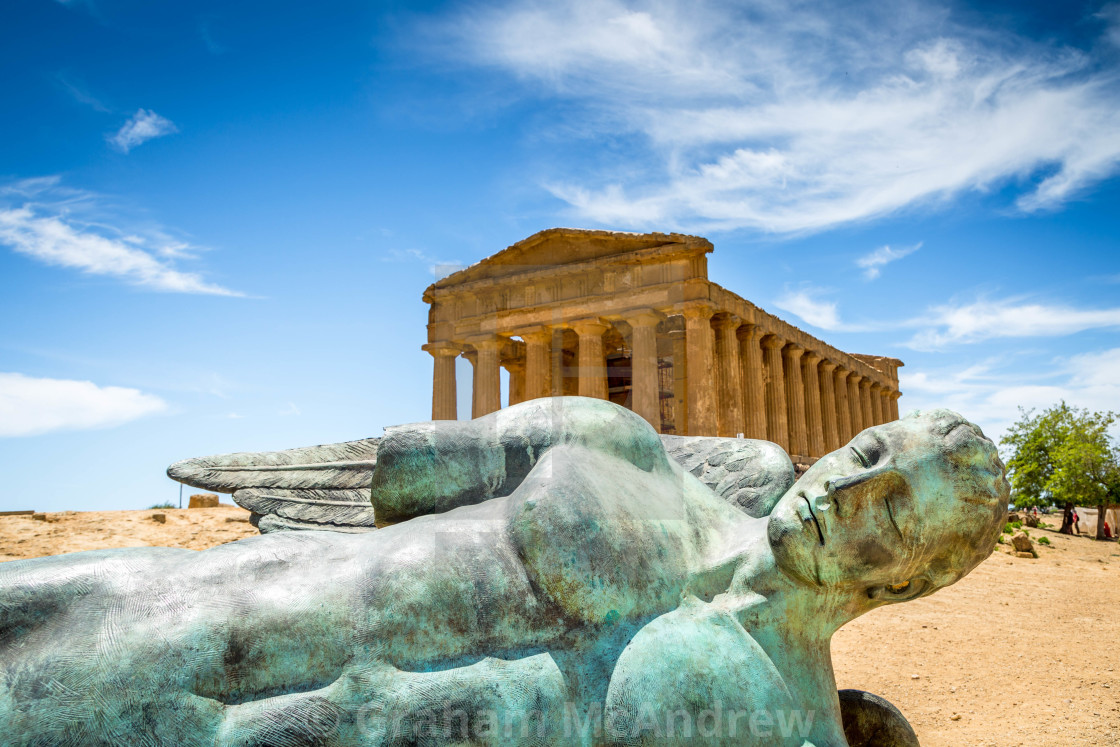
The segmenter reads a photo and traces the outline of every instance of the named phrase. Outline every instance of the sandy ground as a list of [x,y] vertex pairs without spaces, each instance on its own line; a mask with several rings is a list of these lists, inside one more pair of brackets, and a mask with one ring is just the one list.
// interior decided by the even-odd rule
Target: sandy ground
[[[153,546],[179,547],[199,550],[257,534],[257,530],[248,523],[249,512],[235,506],[222,505],[216,508],[163,509],[132,511],[80,512],[47,513],[42,521],[29,516],[0,516],[0,561],[12,560],[96,549]],[[152,515],[164,515],[165,523],[159,523]]]
[[[1047,745],[1120,745],[1120,545],[1060,535],[1052,529],[1029,530],[1052,541],[1052,546],[1038,545],[1039,559],[1014,558],[1005,546],[962,581],[927,598],[874,611],[843,628],[834,638],[834,660],[839,687],[869,690],[888,698],[908,716],[924,747]],[[127,511],[53,514],[40,521],[28,516],[0,517],[0,561],[108,547],[170,546],[200,549],[258,534],[247,522],[248,513],[231,505],[208,509]],[[166,515],[165,524],[151,518],[157,512]]]
[[963,580],[924,599],[879,609],[847,625],[834,636],[833,648],[838,687],[870,690],[891,700],[911,721],[923,747],[960,747],[966,745],[1120,745],[1120,545],[1061,535],[1052,529],[1028,530],[1033,537],[1049,537],[1052,546],[1038,545],[1039,559],[1014,558],[1004,546]]

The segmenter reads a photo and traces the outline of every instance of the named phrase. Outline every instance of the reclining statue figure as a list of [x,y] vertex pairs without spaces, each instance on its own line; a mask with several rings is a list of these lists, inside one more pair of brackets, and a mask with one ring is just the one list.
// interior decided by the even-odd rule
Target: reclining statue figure
[[[818,460],[792,487],[792,467],[776,445],[738,439],[662,439],[640,416],[605,401],[567,397],[533,400],[472,421],[425,424],[392,430],[380,441],[371,483],[376,530],[360,515],[351,531],[278,531],[201,551],[157,547],[94,551],[0,564],[0,741],[7,745],[159,745],[650,744],[847,745],[829,649],[831,635],[846,622],[877,607],[925,596],[960,579],[994,550],[1010,492],[995,446],[975,426],[947,410],[923,412],[865,430],[844,447]],[[347,501],[294,495],[283,457],[255,465],[235,454],[233,472],[287,477],[289,489],[252,488],[242,500],[351,506]],[[204,458],[171,467],[177,478],[212,485],[222,469]],[[364,460],[330,459],[305,473],[345,472]],[[708,461],[686,470],[688,454],[701,452]],[[861,744],[917,744],[879,739]]]

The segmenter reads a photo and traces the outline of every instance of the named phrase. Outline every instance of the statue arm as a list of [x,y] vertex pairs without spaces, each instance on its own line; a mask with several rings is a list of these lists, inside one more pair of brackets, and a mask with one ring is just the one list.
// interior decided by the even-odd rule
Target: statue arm
[[168,475],[176,481],[203,489],[231,493],[235,502],[254,513],[253,521],[263,533],[299,529],[358,532],[511,494],[552,446],[572,443],[619,457],[645,471],[666,467],[671,458],[727,502],[753,517],[765,516],[793,481],[793,466],[777,444],[748,439],[660,436],[639,416],[610,402],[578,397],[535,399],[471,421],[438,421],[390,427],[384,437],[271,452],[225,454],[184,460],[169,466]]
[[380,524],[398,522],[420,515],[436,513],[512,494],[552,447],[575,444],[617,457],[645,471],[668,468],[668,459],[655,431],[643,419],[626,409],[602,400],[580,397],[558,397],[531,400],[470,421],[439,421],[388,428],[379,449],[378,463],[372,477],[372,500]]

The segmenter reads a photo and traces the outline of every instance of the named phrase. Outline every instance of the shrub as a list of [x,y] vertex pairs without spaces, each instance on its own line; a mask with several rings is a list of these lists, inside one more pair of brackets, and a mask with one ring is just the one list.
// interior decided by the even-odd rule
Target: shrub
[[177,508],[176,504],[169,502],[164,502],[155,504],[149,507],[149,509],[172,509]]
[[1037,541],[1039,544],[1050,545],[1052,544],[1048,537],[1043,536],[1043,537],[1038,538]]

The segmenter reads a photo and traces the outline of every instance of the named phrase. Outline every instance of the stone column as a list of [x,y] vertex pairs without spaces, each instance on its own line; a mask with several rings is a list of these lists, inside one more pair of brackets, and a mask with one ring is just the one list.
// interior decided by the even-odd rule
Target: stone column
[[883,387],[876,382],[872,382],[869,388],[871,391],[871,422],[877,425],[883,422],[883,399],[882,395]]
[[802,358],[802,372],[808,445],[807,455],[818,458],[826,453],[818,368],[822,356],[812,351],[808,351]]
[[853,438],[865,428],[860,396],[860,383],[863,376],[854,372],[850,372],[848,379],[848,391],[849,409],[851,418],[852,434]]
[[450,343],[432,343],[421,346],[434,357],[432,420],[457,420],[457,399],[455,362],[460,352],[458,347]]
[[473,338],[467,341],[475,348],[473,387],[472,418],[476,418],[501,409],[501,398],[499,364],[500,349],[506,340],[495,335],[481,338]]
[[789,452],[789,420],[786,414],[786,377],[782,370],[782,348],[787,342],[776,335],[769,335],[762,338],[762,358],[766,365],[766,437]]
[[564,347],[564,332],[566,327],[555,325],[552,329],[552,340],[550,348],[549,374],[550,382],[550,396],[565,396],[565,379],[569,368],[570,360],[566,359]]
[[477,367],[478,358],[477,353],[473,348],[462,353],[462,357],[471,365],[472,375],[471,404],[471,417],[473,418],[478,410],[478,390],[475,380],[475,370]]
[[658,365],[656,327],[662,316],[650,309],[627,314],[624,318],[631,326],[631,377],[632,395],[631,402],[633,411],[645,419],[660,433],[661,429],[660,394],[658,384]]
[[687,370],[687,348],[684,330],[676,329],[669,331],[668,335],[672,349],[674,405],[674,432],[678,435],[688,434]]
[[546,328],[524,331],[521,335],[526,347],[525,372],[525,399],[532,399],[550,396],[551,390],[551,347],[553,332]]
[[582,396],[607,399],[606,361],[602,336],[609,327],[596,318],[571,322],[571,328],[576,331],[579,338],[578,361],[578,394]]
[[881,410],[883,422],[890,422],[894,420],[890,412],[890,390],[885,387],[880,392]]
[[710,320],[714,310],[706,304],[686,307],[682,312],[685,320],[687,372],[688,424],[687,436],[715,436],[717,431],[715,404],[715,383],[713,375],[713,335]]
[[721,315],[714,320],[715,338],[715,353],[719,394],[717,412],[717,435],[724,437],[734,437],[738,434],[746,432],[744,416],[743,390],[739,340],[736,334],[742,319],[733,315]]
[[834,374],[834,387],[836,399],[837,430],[841,446],[848,443],[854,435],[850,409],[847,383],[850,372],[846,369],[838,366]]
[[791,343],[782,350],[784,364],[783,368],[785,377],[787,408],[788,435],[791,455],[808,456],[808,444],[806,428],[804,392],[801,373],[801,357],[806,349]]
[[526,400],[526,363],[525,359],[512,359],[501,364],[507,369],[509,376],[509,385],[508,404],[511,406]]
[[740,344],[741,378],[743,383],[746,437],[765,440],[767,436],[765,382],[761,347],[760,342],[762,332],[757,325],[749,324],[740,327],[737,334]]
[[834,372],[836,364],[825,359],[820,365],[819,375],[820,379],[820,395],[825,452],[830,452],[839,448],[841,444],[837,420],[837,408],[835,394]]
[[902,394],[898,391],[893,391],[889,393],[890,403],[890,413],[893,420],[899,420],[899,414],[898,400],[901,395]]
[[874,425],[873,412],[871,406],[871,396],[870,394],[871,380],[863,377],[859,384],[860,405],[862,418],[863,428],[865,429]]

